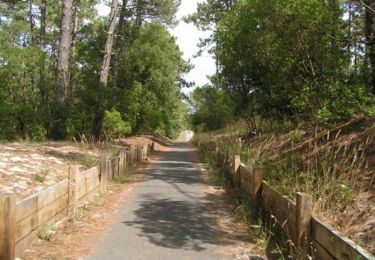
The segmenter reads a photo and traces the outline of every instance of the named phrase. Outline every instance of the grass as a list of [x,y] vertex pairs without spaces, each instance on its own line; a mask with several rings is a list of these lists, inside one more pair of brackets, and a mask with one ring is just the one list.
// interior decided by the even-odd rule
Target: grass
[[[221,131],[213,133],[197,133],[194,141],[200,144],[201,157],[205,158],[210,163],[212,170],[212,179],[215,184],[225,187],[227,182],[219,165],[211,158],[216,146],[223,152],[232,156],[238,153],[241,157],[241,162],[250,167],[263,167],[264,178],[274,188],[291,199],[295,199],[296,192],[305,192],[313,196],[314,206],[314,213],[319,215],[321,212],[325,216],[336,216],[333,223],[336,228],[345,227],[347,223],[345,216],[347,209],[355,208],[357,193],[365,191],[371,191],[375,175],[372,168],[368,169],[366,153],[374,143],[375,137],[375,126],[368,128],[358,128],[355,121],[353,125],[343,123],[344,127],[321,128],[317,127],[308,129],[288,126],[286,130],[270,130],[250,136],[245,134],[241,124],[229,127]],[[248,209],[242,195],[237,197],[238,213],[249,222],[254,221],[251,215],[251,209]],[[302,254],[293,249],[293,245],[289,245],[290,251]],[[357,138],[348,140],[348,135]],[[354,131],[359,137],[352,134]]]
[[125,166],[124,168],[120,173],[120,174],[113,179],[112,182],[116,184],[121,184],[128,183],[132,181],[135,173],[134,170],[135,170],[135,166],[130,164],[128,164],[126,168]]
[[296,256],[296,250],[292,251],[289,246],[286,246],[286,241],[290,241],[281,231],[281,224],[277,223],[273,223],[273,219],[267,218],[260,209],[255,210],[251,207],[252,203],[250,196],[246,192],[237,190],[233,187],[233,183],[229,172],[224,169],[212,154],[208,150],[201,146],[201,149],[198,150],[199,156],[205,160],[209,167],[209,175],[210,179],[214,185],[219,186],[225,189],[230,200],[231,204],[235,205],[236,209],[234,212],[235,216],[238,221],[247,223],[249,227],[248,231],[250,236],[255,239],[256,243],[253,248],[257,251],[261,251],[268,250],[270,255],[271,253],[274,258],[272,259],[290,259],[290,255]]
[[85,156],[83,160],[83,164],[89,169],[98,165],[99,162],[97,158],[93,156]]
[[[260,167],[264,169],[264,178],[275,188],[292,199],[295,199],[296,192],[305,192],[313,195],[315,203],[315,212],[338,208],[342,211],[354,202],[355,195],[358,190],[371,190],[371,185],[363,187],[364,179],[368,176],[364,176],[363,171],[366,167],[366,160],[365,151],[373,142],[371,137],[360,140],[356,143],[344,142],[340,139],[342,135],[339,130],[330,132],[325,129],[315,129],[315,133],[311,134],[308,141],[304,136],[305,132],[299,128],[277,134],[262,134],[254,135],[250,139],[238,141],[244,134],[241,124],[236,127],[229,127],[220,132],[197,134],[195,140],[206,153],[214,150],[216,144],[222,152],[226,152],[231,155],[239,154],[243,163],[250,167]],[[285,146],[283,149],[277,146]]]
[[49,169],[45,168],[41,168],[43,169],[40,169],[38,173],[37,173],[33,176],[32,180],[37,183],[44,183],[45,180],[47,175],[48,175]]
[[39,234],[39,238],[45,241],[50,241],[52,237],[56,232],[56,228],[57,229],[55,224],[43,224],[41,230]]

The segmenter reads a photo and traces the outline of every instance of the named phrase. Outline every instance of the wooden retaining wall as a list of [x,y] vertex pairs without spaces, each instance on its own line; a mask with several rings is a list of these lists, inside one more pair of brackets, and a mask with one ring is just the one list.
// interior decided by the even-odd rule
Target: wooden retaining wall
[[102,155],[100,165],[96,166],[84,171],[80,171],[80,167],[73,165],[69,167],[69,178],[62,181],[27,198],[17,201],[14,194],[0,194],[0,260],[12,260],[16,257],[21,255],[23,251],[31,246],[38,238],[40,232],[45,225],[53,224],[67,216],[74,216],[79,206],[92,199],[97,195],[105,192],[108,180],[116,178],[128,165],[144,161],[153,151],[154,144],[148,144],[143,146],[130,146],[126,148],[121,148],[118,156],[111,158],[106,154]]
[[335,230],[330,226],[322,222],[316,217],[312,215],[312,197],[304,193],[297,193],[297,200],[295,203],[271,187],[263,178],[262,169],[250,169],[245,165],[240,163],[240,156],[236,155],[232,157],[226,153],[222,152],[216,147],[215,152],[218,162],[230,173],[235,186],[250,195],[252,206],[255,210],[260,207],[275,221],[279,223],[284,232],[290,239],[296,247],[311,255],[315,259],[331,260],[332,259],[355,260],[368,259],[375,260],[375,257],[339,232]]

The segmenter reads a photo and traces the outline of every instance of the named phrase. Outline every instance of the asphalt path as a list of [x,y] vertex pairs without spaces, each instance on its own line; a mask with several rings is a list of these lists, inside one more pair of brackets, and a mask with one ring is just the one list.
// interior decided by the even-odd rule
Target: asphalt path
[[85,257],[85,259],[186,259],[228,259],[228,257],[220,253],[220,237],[225,234],[215,225],[214,216],[215,212],[205,198],[207,186],[200,176],[198,162],[187,142],[194,134],[189,131],[185,131],[180,136],[177,142],[167,151],[162,153],[159,160],[152,163],[139,184],[135,187],[121,206],[116,216],[116,220],[96,246],[93,254]]

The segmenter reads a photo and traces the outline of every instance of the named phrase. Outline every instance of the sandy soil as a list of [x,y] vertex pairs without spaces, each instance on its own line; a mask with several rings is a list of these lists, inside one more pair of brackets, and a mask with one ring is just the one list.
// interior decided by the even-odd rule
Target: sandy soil
[[0,192],[7,193],[16,193],[17,199],[21,199],[67,178],[69,165],[74,164],[80,164],[82,168],[86,168],[85,161],[89,158],[97,158],[100,156],[99,149],[91,149],[80,144],[65,142],[48,142],[44,143],[6,143],[0,145]]
[[[33,143],[6,143],[0,144],[0,193],[12,193],[16,194],[18,200],[25,198],[58,182],[68,177],[69,165],[80,165],[82,170],[95,166],[100,158],[102,152],[106,152],[112,155],[117,153],[118,146],[106,145],[101,144],[100,146],[90,144],[69,142],[52,142]],[[151,136],[140,136],[138,137],[131,137],[119,140],[117,144],[122,146],[126,146],[130,144],[139,144],[157,142],[158,140]],[[162,149],[160,141],[156,146],[157,149]]]

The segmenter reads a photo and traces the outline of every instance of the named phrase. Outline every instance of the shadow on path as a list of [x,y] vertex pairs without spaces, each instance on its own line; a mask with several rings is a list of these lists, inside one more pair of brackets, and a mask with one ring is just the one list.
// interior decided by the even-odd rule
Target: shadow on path
[[140,235],[148,238],[149,242],[159,246],[170,248],[176,248],[190,250],[201,251],[205,249],[210,245],[217,245],[221,243],[217,239],[226,235],[226,233],[218,229],[215,224],[214,213],[210,210],[211,206],[207,203],[184,201],[178,200],[162,199],[150,194],[144,196],[139,209],[135,211],[136,220],[122,222],[126,225],[141,230]]

